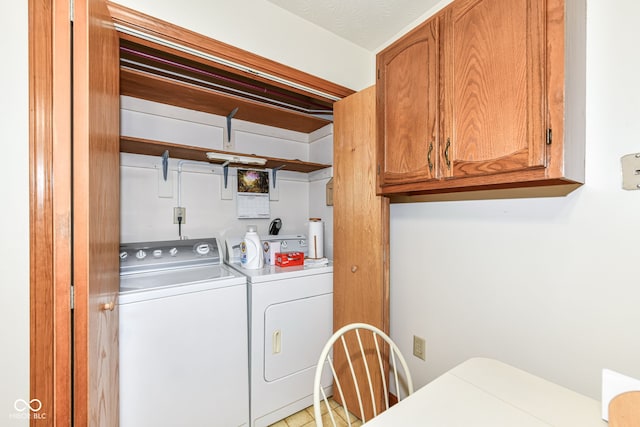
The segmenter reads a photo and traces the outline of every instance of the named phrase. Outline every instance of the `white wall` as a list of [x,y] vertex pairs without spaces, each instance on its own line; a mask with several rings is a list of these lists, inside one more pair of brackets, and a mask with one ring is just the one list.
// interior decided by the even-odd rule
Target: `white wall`
[[16,399],[29,400],[29,156],[28,63],[28,2],[16,2],[5,6],[0,14],[1,50],[12,66],[4,66],[0,71],[0,91],[3,96],[0,106],[0,123],[3,130],[2,147],[2,165],[0,169],[0,182],[4,183],[1,193],[5,209],[0,210],[0,223],[4,224],[0,248],[0,333],[2,350],[0,354],[0,426],[28,426],[28,419],[17,418],[24,414],[13,409]]
[[640,280],[638,243],[640,239],[640,191],[621,190],[620,156],[640,151],[640,86],[636,77],[640,63],[636,43],[640,36],[640,3],[633,0],[619,0],[615,2],[589,2],[587,25],[587,91],[586,184],[565,198],[475,201],[392,205],[391,213],[391,334],[406,354],[411,355],[411,341],[413,333],[427,339],[427,363],[410,355],[411,370],[419,386],[469,357],[484,356],[497,358],[596,398],[600,396],[601,368],[610,368],[640,379],[640,340],[637,332],[640,321]]
[[[205,162],[181,162],[177,159],[170,159],[167,184],[162,177],[162,162],[160,157],[144,156],[122,153],[121,161],[121,242],[178,239],[178,226],[173,223],[173,207],[180,206],[187,208],[186,223],[182,227],[182,234],[191,238],[211,236],[243,236],[247,225],[256,224],[260,235],[267,235],[270,220],[281,217],[283,224],[280,234],[306,234],[308,217],[322,217],[329,225],[325,233],[327,247],[332,243],[332,209],[326,207],[324,185],[330,176],[331,167],[309,174],[284,171],[278,171],[270,205],[271,219],[238,219],[236,210],[237,196],[232,190],[223,191],[223,167]],[[121,133],[125,135],[224,150],[283,158],[290,158],[328,164],[332,162],[332,125],[327,126],[311,134],[300,133],[236,120],[232,120],[232,149],[223,147],[226,134],[226,118],[222,117],[122,96],[121,105]],[[236,168],[229,168],[228,189],[234,189],[236,184]],[[327,255],[331,257],[332,252],[329,246]],[[269,169],[271,185],[273,176]],[[179,181],[178,172],[179,165],[181,170]]]
[[120,4],[167,21],[237,47],[355,90],[360,90],[374,83],[370,65],[374,57],[372,53],[292,14],[265,0],[191,0],[185,1],[163,0],[116,0]]
[[[330,179],[333,175],[333,167],[315,172],[309,174],[310,183],[309,192],[309,218],[321,218],[324,223],[324,256],[333,259],[333,207],[326,204],[327,200],[326,187]],[[309,152],[310,160],[317,163],[326,164],[333,164],[333,124],[311,134],[310,138],[312,142],[309,148]]]

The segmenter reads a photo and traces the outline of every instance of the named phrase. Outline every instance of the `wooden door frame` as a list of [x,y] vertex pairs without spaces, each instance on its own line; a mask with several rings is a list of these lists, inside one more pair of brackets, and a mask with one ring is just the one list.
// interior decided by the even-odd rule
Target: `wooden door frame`
[[[73,281],[72,236],[72,96],[70,0],[29,0],[29,32],[30,186],[30,399],[40,399],[43,405],[41,412],[47,418],[31,419],[31,425],[70,426],[74,415],[72,411],[73,390],[71,285]],[[128,9],[107,2],[114,21],[146,30],[153,29],[163,35],[187,43],[204,44],[206,50],[235,60],[320,90],[347,96],[354,91],[283,65]],[[76,306],[84,303],[78,299]]]
[[31,418],[30,425],[67,426],[71,424],[72,413],[71,294],[72,269],[71,242],[71,41],[70,8],[68,0],[29,0],[29,86],[30,132],[29,141],[30,161],[30,399],[40,399],[43,408],[37,413],[45,418]]

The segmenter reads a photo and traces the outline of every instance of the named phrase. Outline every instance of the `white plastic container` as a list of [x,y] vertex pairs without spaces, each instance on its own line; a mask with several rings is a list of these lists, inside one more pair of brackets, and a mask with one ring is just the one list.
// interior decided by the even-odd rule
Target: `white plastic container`
[[241,254],[241,266],[248,269],[259,269],[263,267],[264,261],[263,252],[260,239],[257,233],[257,226],[253,225],[247,226],[247,231],[240,246]]

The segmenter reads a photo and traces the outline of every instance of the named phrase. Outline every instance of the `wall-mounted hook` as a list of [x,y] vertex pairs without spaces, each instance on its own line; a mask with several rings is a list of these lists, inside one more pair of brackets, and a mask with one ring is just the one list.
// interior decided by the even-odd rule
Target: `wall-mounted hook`
[[228,142],[232,141],[231,140],[231,119],[234,117],[238,110],[238,107],[235,107],[226,117],[227,122],[227,126]]
[[168,175],[168,165],[169,151],[165,150],[162,156],[162,160],[163,174],[164,181],[167,181]]
[[222,164],[223,169],[224,181],[224,186],[225,190],[227,188],[228,180],[228,175],[229,161],[227,161]]
[[276,186],[276,176],[277,172],[285,167],[285,165],[281,165],[272,169],[272,179],[273,187],[275,190]]

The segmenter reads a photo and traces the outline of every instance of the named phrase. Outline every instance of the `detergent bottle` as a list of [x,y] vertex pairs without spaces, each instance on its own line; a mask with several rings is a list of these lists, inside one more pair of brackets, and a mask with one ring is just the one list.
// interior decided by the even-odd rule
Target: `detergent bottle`
[[253,225],[249,225],[243,240],[241,243],[241,264],[244,268],[251,269],[259,269],[263,267],[264,263],[264,258],[260,239],[257,233],[257,226]]

